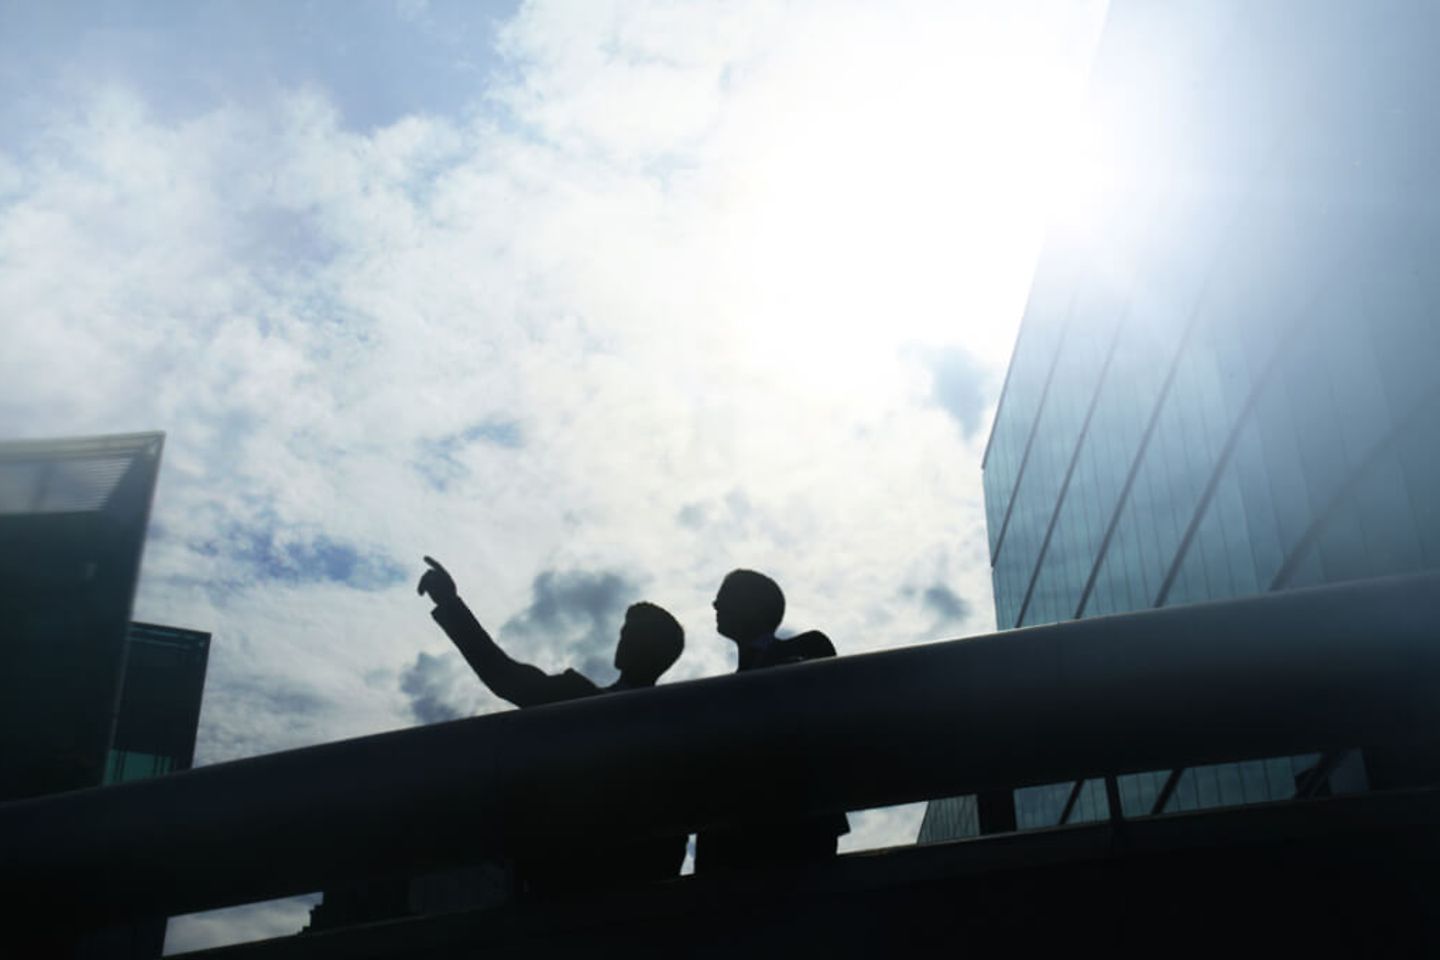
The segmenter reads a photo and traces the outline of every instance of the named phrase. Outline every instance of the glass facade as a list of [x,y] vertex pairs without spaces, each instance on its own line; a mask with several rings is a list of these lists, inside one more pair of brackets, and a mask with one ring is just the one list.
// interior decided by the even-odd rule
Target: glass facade
[[105,783],[128,781],[190,769],[193,759],[210,643],[209,633],[137,622],[130,625],[125,669],[113,743],[108,754]]
[[0,443],[0,759],[0,801],[100,785],[115,729],[131,608],[164,436],[160,433],[77,439]]
[[[1043,254],[986,455],[983,476],[999,629],[1440,567],[1440,273],[1427,266],[1440,244],[1440,64],[1431,43],[1440,33],[1440,6],[1404,0],[1371,4],[1210,1],[1190,4],[1112,3],[1092,81],[1091,114],[1109,182],[1087,217],[1055,225]],[[1290,796],[1318,759],[1310,756],[1180,771],[1166,796],[1166,810]],[[1074,785],[1017,790],[1017,819],[1022,827],[1056,823]],[[1125,812],[1152,809],[1169,772],[1120,778]],[[921,840],[958,835],[941,828],[967,800],[935,802]],[[1087,784],[1070,808],[1070,822],[1083,818]]]

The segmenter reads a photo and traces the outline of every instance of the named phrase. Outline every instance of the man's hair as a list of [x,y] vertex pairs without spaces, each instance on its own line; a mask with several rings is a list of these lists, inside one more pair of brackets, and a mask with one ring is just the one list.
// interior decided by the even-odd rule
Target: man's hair
[[635,639],[639,640],[637,656],[643,661],[642,669],[652,674],[657,678],[678,660],[684,648],[684,632],[678,621],[667,611],[656,604],[642,601],[631,605],[626,612],[626,623],[633,628]]
[[785,601],[783,593],[777,583],[766,575],[747,569],[737,569],[728,574],[722,583],[721,591],[730,591],[744,611],[745,619],[756,627],[772,633],[779,627],[783,620],[785,611]]

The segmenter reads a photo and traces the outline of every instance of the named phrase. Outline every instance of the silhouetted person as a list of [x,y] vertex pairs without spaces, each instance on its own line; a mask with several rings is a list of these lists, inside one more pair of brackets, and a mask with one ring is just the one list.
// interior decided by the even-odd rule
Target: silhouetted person
[[[652,686],[683,651],[683,630],[673,616],[657,605],[641,602],[628,607],[616,647],[614,665],[620,672],[618,681],[604,688],[573,670],[551,675],[509,657],[494,641],[459,596],[454,580],[436,560],[424,557],[430,568],[421,578],[416,590],[434,600],[433,616],[486,686],[499,696],[521,708]],[[527,852],[520,858],[519,871],[532,890],[548,893],[593,889],[597,886],[658,881],[679,875],[687,839],[684,835],[620,843],[590,842],[567,849]]]
[[[713,603],[718,633],[736,643],[738,651],[737,673],[837,655],[827,635],[815,630],[784,639],[775,636],[785,613],[785,599],[776,581],[755,571],[742,569],[727,574]],[[783,810],[765,810],[755,818],[701,832],[696,839],[696,872],[788,862],[823,860],[836,854],[838,836],[850,830],[845,813],[788,817]]]

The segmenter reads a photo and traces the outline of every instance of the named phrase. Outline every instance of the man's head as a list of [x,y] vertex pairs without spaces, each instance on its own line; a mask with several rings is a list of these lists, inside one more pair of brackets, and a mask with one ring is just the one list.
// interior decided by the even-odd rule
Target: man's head
[[778,585],[770,578],[753,570],[737,569],[726,576],[713,603],[716,614],[717,632],[739,643],[772,635],[783,620],[785,609],[784,596]]
[[628,608],[614,657],[614,666],[630,681],[639,684],[653,684],[679,657],[683,650],[684,638],[683,629],[671,614],[657,605],[640,601]]

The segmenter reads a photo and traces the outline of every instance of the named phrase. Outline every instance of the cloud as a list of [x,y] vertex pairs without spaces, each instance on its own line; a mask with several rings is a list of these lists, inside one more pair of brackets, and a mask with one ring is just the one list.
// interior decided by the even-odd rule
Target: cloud
[[851,832],[840,837],[838,847],[840,853],[879,849],[913,843],[918,835],[926,804],[922,802],[848,813]]
[[[698,501],[684,504],[676,514],[676,522],[689,529],[734,539],[744,538],[755,534],[754,524],[765,523],[765,518],[757,515],[755,507],[742,489],[736,487],[723,495],[706,501]],[[768,526],[772,531],[778,529],[780,525],[772,523]]]
[[613,651],[627,607],[641,599],[639,581],[617,571],[545,570],[536,576],[532,585],[532,600],[523,611],[505,623],[501,631],[503,638],[517,638],[521,643],[548,649],[548,657],[553,663],[556,650],[577,659],[569,665],[592,677],[612,672]]
[[359,131],[383,127],[411,114],[461,110],[478,97],[490,72],[498,67],[493,41],[499,21],[513,14],[517,0],[489,0],[461,5],[431,5],[421,0],[358,4],[341,11],[324,4],[298,5],[276,0],[159,10],[141,0],[116,0],[100,8],[73,0],[60,0],[25,9],[8,4],[0,9],[0,87],[23,93],[0,100],[0,142],[57,100],[89,87],[122,84],[133,87],[168,120],[193,118],[220,102],[259,105],[278,91],[308,86],[323,89],[338,104],[344,124]]
[[283,536],[276,526],[233,528],[221,537],[192,543],[192,549],[201,556],[222,557],[250,572],[247,582],[279,581],[294,584],[325,581],[342,583],[361,590],[381,590],[406,579],[404,569],[392,559],[381,554],[338,541],[323,533]]
[[191,952],[218,946],[288,935],[296,932],[308,923],[310,910],[322,899],[318,893],[302,896],[262,902],[207,912],[174,917],[169,920],[164,945],[166,954]]
[[970,605],[945,584],[938,583],[925,588],[921,594],[921,600],[925,607],[934,612],[940,625],[958,626],[970,616]]
[[708,512],[704,504],[696,503],[686,503],[676,514],[676,522],[682,526],[695,531],[706,525]]
[[419,442],[420,452],[415,464],[417,469],[436,490],[443,492],[454,482],[469,475],[469,468],[465,465],[466,451],[475,444],[490,444],[503,449],[519,450],[523,445],[522,425],[512,420],[492,420],[474,423],[464,429],[433,439],[423,439]]
[[410,709],[421,724],[437,723],[474,715],[478,699],[473,686],[478,682],[454,654],[436,656],[423,652],[418,654],[414,663],[400,674],[400,690],[410,698]]
[[990,383],[993,378],[993,371],[986,369],[965,349],[951,346],[938,351],[927,358],[932,378],[932,396],[935,403],[954,419],[967,439],[974,438],[982,424],[982,416],[993,399],[994,393]]
[[317,728],[322,728],[334,705],[321,687],[308,683],[305,677],[285,677],[285,664],[269,664],[263,671],[247,673],[226,669],[228,657],[213,657],[202,704],[201,742],[197,743],[197,765],[253,755],[256,742],[280,748],[303,745],[317,740]]

